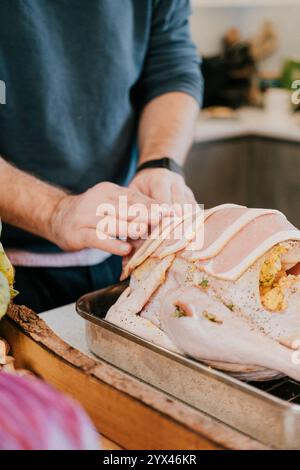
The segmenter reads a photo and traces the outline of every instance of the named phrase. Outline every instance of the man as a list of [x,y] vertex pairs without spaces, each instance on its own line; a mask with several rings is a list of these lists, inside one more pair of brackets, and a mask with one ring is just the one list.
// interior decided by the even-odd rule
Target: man
[[[126,196],[129,204],[140,203],[149,208],[153,202],[182,203],[194,201],[192,193],[176,170],[183,162],[190,145],[201,98],[201,81],[197,55],[189,33],[188,17],[190,13],[188,0],[46,0],[2,0],[0,4],[0,78],[6,84],[6,104],[0,106],[0,213],[3,223],[2,241],[16,269],[16,287],[20,292],[16,303],[24,303],[38,312],[74,301],[83,293],[117,281],[120,271],[120,256],[128,254],[131,248],[126,227],[100,240],[96,234],[96,210],[99,204],[108,202],[118,209],[119,196]],[[116,211],[118,222],[126,222],[129,216]],[[135,155],[139,158],[139,165],[147,163],[132,179],[137,163]]]

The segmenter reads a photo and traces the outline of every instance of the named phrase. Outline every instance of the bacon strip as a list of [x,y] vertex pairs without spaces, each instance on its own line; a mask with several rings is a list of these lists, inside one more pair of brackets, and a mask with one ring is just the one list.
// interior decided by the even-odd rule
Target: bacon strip
[[[161,245],[163,241],[171,237],[172,234],[176,227],[184,221],[191,214],[187,214],[183,219],[177,218],[165,217],[162,222],[153,231],[150,236],[134,254],[123,268],[123,271],[120,279],[123,280],[130,276],[131,272],[138,266],[144,262],[148,257],[154,254]],[[215,213],[224,209],[243,207],[232,204],[223,204],[210,209],[204,212],[204,221]],[[178,249],[183,249],[186,245],[184,241],[182,248]],[[187,242],[191,241],[188,237]],[[161,257],[166,256],[164,253]],[[175,251],[178,251],[177,247]]]
[[168,255],[176,253],[179,251],[184,249],[195,237],[197,234],[201,239],[203,244],[203,237],[204,213],[203,211],[198,211],[185,218],[181,222],[174,230],[169,239],[164,240],[160,247],[155,252],[155,256],[161,259]]
[[204,271],[218,278],[228,280],[236,280],[261,256],[277,244],[289,240],[300,240],[300,231],[295,228],[281,213],[274,213],[272,214],[262,215],[253,220],[240,230],[237,229],[235,234],[221,251],[204,266]]
[[122,295],[107,313],[107,318],[109,321],[113,314],[117,310],[121,310],[129,315],[135,315],[141,311],[152,295],[163,282],[164,282],[166,273],[174,259],[174,255],[171,255],[158,263],[145,279],[137,284],[134,289],[129,288],[124,291]]
[[[236,280],[261,256],[278,243],[290,240],[300,240],[300,231],[287,221],[286,217],[278,211],[269,209],[248,209],[242,206],[228,204],[216,207],[205,212],[203,217],[193,220],[194,215],[189,215],[182,219],[167,220],[161,226],[156,228],[152,235],[137,252],[126,266],[123,277],[127,276],[138,266],[151,256],[161,259],[177,252],[184,250],[180,255],[187,261],[201,263],[203,271],[218,278],[226,280]],[[190,241],[195,238],[196,230],[201,231],[204,220],[204,245],[202,240]],[[188,228],[179,240],[174,239],[177,230],[181,230],[185,223]],[[203,248],[199,250],[192,249],[198,244],[198,248],[202,242]],[[288,267],[293,266],[290,262]],[[192,226],[196,224],[196,229]]]
[[158,248],[163,241],[169,234],[173,223],[174,228],[181,223],[181,218],[174,219],[169,217],[165,217],[162,221],[153,231],[150,236],[143,244],[135,253],[128,262],[123,268],[123,271],[121,277],[121,281],[127,278],[135,268],[142,264],[148,257],[152,255],[154,251]]
[[[208,239],[213,240],[209,245],[206,241],[206,247],[201,251],[194,251],[187,256],[188,261],[197,261],[211,258],[217,255],[232,238],[247,225],[259,217],[270,214],[280,214],[277,210],[254,209],[243,209],[239,211],[235,209],[230,211],[231,218],[230,219],[226,213],[228,219],[224,221],[220,220],[216,221],[223,223],[223,230],[218,226],[218,230],[211,224],[209,219],[205,227],[206,240]],[[218,214],[219,219],[222,219],[223,212]],[[213,221],[211,217],[212,224],[215,221]],[[230,222],[227,226],[226,223]]]

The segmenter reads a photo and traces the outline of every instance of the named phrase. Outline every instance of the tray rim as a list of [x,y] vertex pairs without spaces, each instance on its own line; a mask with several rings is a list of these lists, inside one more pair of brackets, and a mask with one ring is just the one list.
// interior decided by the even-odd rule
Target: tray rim
[[221,381],[224,384],[237,388],[242,392],[246,392],[257,399],[258,395],[263,401],[268,403],[272,402],[272,404],[287,412],[295,414],[300,414],[300,405],[283,400],[263,390],[257,389],[249,384],[231,376],[223,372],[208,366],[191,358],[179,354],[157,345],[141,337],[107,321],[91,313],[87,312],[82,308],[82,304],[87,301],[91,297],[95,297],[105,290],[123,285],[127,285],[123,282],[85,294],[78,299],[76,303],[76,313],[85,320],[93,323],[98,326],[137,344],[141,346],[163,355],[169,359],[174,360],[178,363],[199,371],[205,375]]

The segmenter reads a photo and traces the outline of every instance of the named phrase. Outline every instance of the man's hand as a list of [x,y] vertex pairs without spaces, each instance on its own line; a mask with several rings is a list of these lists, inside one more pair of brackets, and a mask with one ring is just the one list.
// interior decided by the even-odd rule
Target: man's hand
[[[79,250],[85,248],[97,248],[118,255],[127,255],[131,250],[131,245],[125,241],[119,239],[135,238],[131,234],[144,235],[148,230],[148,224],[158,224],[160,215],[158,207],[153,207],[154,201],[139,192],[137,188],[124,188],[112,183],[104,182],[96,185],[81,195],[67,195],[61,200],[52,216],[51,225],[51,238],[62,248],[67,251]],[[120,206],[120,195],[126,202],[127,208]],[[130,209],[136,209],[130,216]]]
[[[4,221],[49,240],[64,249],[70,251],[86,248],[98,248],[115,254],[126,255],[131,251],[131,246],[125,239],[135,239],[143,236],[148,230],[148,224],[158,224],[160,217],[160,212],[156,203],[147,196],[142,194],[135,189],[123,188],[115,184],[106,182],[100,183],[79,195],[70,195],[63,190],[42,181],[12,166],[0,157],[0,215]],[[124,197],[127,201],[124,206]]]
[[136,175],[130,184],[130,188],[135,189],[159,203],[176,204],[184,205],[182,204],[196,204],[194,196],[190,188],[186,185],[182,176],[167,169],[153,168],[143,170]]

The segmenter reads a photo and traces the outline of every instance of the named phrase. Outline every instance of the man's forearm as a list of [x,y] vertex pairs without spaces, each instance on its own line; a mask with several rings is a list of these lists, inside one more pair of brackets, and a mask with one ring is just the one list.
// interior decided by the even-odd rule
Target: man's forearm
[[41,181],[34,177],[19,170],[8,163],[0,157],[0,217],[6,222],[53,241],[51,231],[51,222],[52,216],[57,206],[65,195],[64,191]]
[[178,92],[172,92],[160,96],[148,103],[142,113],[139,126],[139,141],[140,163],[165,156],[172,158],[180,164],[183,164],[193,139],[196,119],[199,111],[199,107],[195,99],[186,93]]
[[[183,164],[193,139],[195,124],[199,108],[198,104],[195,99],[186,93],[178,92],[172,92],[160,96],[150,101],[144,109],[141,116],[139,128],[139,142],[140,164],[155,159],[159,159],[163,157],[168,157],[173,159],[179,164]],[[136,189],[142,193],[161,203],[174,204],[178,204],[181,206],[186,203],[194,205],[195,199],[191,191],[186,185],[182,176],[165,168],[144,168],[143,171],[138,172],[131,183],[131,187]]]

